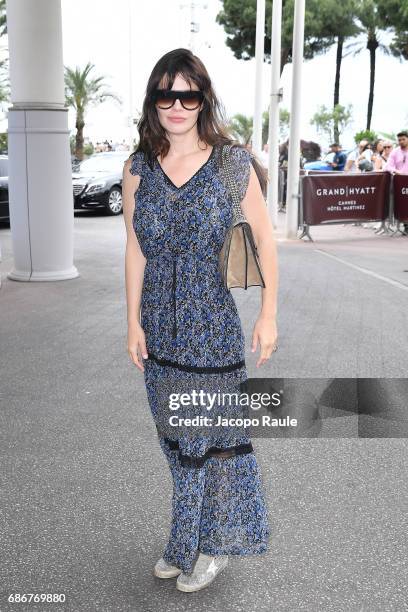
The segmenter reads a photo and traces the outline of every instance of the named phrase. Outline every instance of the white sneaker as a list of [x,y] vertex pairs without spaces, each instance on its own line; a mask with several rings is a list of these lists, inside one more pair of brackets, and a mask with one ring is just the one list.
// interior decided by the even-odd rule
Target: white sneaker
[[153,574],[160,578],[170,578],[175,577],[181,574],[181,569],[168,563],[162,558],[155,564]]
[[188,575],[181,573],[176,582],[176,589],[186,592],[193,592],[202,589],[210,584],[215,579],[216,575],[222,571],[228,564],[228,555],[212,556],[200,553],[196,563],[192,574]]

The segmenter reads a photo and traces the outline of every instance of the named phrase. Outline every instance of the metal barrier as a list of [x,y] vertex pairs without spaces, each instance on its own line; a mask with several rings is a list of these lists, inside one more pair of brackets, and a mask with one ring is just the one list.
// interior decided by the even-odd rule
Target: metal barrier
[[401,230],[399,226],[403,223],[405,228],[407,228],[408,222],[408,175],[395,174],[393,177],[391,192],[391,197],[393,204],[393,220],[396,227],[393,233],[395,235],[399,233],[404,235],[408,235],[407,229]]
[[[381,222],[380,226],[375,233],[407,234],[399,229],[399,224],[408,221],[408,175],[395,175],[392,181],[390,172],[375,172],[353,173],[312,171],[304,173],[300,178],[299,211],[299,227],[302,231],[300,238],[306,237],[313,241],[309,230],[310,226],[316,225],[339,224],[369,222]],[[396,225],[396,229],[391,226]]]

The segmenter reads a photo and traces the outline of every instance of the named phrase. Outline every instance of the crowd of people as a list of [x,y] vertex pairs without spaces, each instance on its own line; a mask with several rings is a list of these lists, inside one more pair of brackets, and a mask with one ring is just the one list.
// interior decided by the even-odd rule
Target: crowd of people
[[108,141],[107,139],[104,141],[97,141],[93,148],[95,153],[99,152],[114,151],[131,150],[129,145],[124,138],[121,143],[117,141],[113,142],[112,140]]
[[346,155],[337,143],[331,145],[331,152],[325,160],[334,170],[348,172],[358,172],[389,171],[393,173],[408,174],[408,131],[402,131],[397,134],[398,145],[395,148],[392,141],[387,139],[378,139],[372,144],[366,139],[361,140],[355,149]]
[[[408,131],[403,130],[397,134],[397,146],[390,139],[378,139],[372,143],[365,139],[361,140],[357,146],[351,151],[347,153],[339,143],[331,143],[329,152],[322,161],[334,171],[341,172],[357,172],[388,171],[395,173],[408,174]],[[260,160],[266,168],[268,165],[268,144],[265,144],[262,151],[258,156]],[[287,154],[286,157],[280,160],[280,167],[287,165]],[[305,166],[305,160],[301,160],[301,167]],[[250,144],[247,148],[251,149]]]
[[[344,151],[339,143],[331,143],[329,152],[322,161],[328,169],[337,172],[351,173],[372,172],[382,172],[387,171],[393,174],[408,174],[408,131],[402,130],[397,135],[397,144],[388,139],[379,139],[372,143],[365,139],[361,140],[353,150],[348,152]],[[279,167],[285,170],[282,181],[282,189],[280,195],[280,207],[284,210],[286,192],[287,146],[282,149],[283,153],[279,158]],[[268,143],[258,156],[264,167],[268,168]],[[301,167],[307,169],[308,165],[301,156]],[[404,233],[408,236],[408,223],[404,222]],[[377,227],[376,223],[363,224],[368,227]],[[252,148],[248,145],[249,151]]]
[[[378,139],[372,143],[365,139],[361,140],[353,150],[347,153],[339,143],[331,143],[329,153],[322,160],[335,171],[342,172],[355,172],[388,171],[395,173],[408,174],[408,131],[403,130],[397,134],[397,146],[390,139]],[[129,150],[129,146],[124,139],[121,143],[106,140],[98,141],[94,146],[94,152]],[[268,144],[265,144],[258,157],[266,169],[268,166]],[[284,165],[287,160],[287,155],[285,159],[280,159],[280,165]],[[251,152],[252,146],[248,143],[247,147]],[[301,166],[304,165],[305,160],[301,160]]]

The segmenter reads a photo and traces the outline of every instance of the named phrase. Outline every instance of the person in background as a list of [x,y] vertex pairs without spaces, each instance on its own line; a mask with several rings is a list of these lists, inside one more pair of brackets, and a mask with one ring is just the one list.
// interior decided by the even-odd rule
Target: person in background
[[346,172],[354,172],[367,171],[367,169],[371,163],[372,151],[369,143],[367,139],[362,139],[359,144],[358,147],[349,153],[344,170]]
[[376,140],[375,140],[373,145],[372,148],[373,152],[371,160],[373,164],[374,168],[373,168],[375,171],[376,161],[381,155],[383,151],[384,145],[384,140],[382,139],[378,139]]
[[287,168],[288,162],[288,143],[284,143],[279,146],[279,166],[283,168]]
[[394,174],[408,174],[408,131],[403,130],[397,134],[398,144],[396,148],[392,150],[390,154],[384,169]]
[[[397,134],[398,146],[392,150],[384,169],[394,174],[408,174],[408,131],[404,130]],[[404,230],[406,235],[408,235],[408,223],[404,223]]]
[[393,143],[389,140],[382,140],[383,147],[381,153],[375,157],[374,164],[374,171],[384,171],[387,162],[390,154],[393,149]]
[[268,143],[263,144],[263,148],[262,152],[258,156],[261,162],[265,168],[268,168],[269,158],[269,147]]
[[326,161],[332,167],[334,171],[343,171],[346,163],[347,156],[342,150],[341,144],[335,143],[330,145],[330,151],[334,154],[332,161]]
[[365,149],[356,161],[359,172],[370,172],[374,170],[374,164],[372,160],[373,158],[373,148],[371,143],[368,143]]

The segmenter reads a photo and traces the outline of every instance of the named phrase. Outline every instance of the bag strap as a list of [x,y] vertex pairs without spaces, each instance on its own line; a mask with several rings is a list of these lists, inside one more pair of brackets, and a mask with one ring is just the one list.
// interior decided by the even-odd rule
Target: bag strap
[[233,202],[233,223],[234,225],[239,222],[246,221],[246,219],[242,211],[240,203],[240,199],[236,183],[233,178],[233,175],[231,165],[231,158],[230,153],[233,145],[229,144],[225,144],[222,148],[222,160],[224,171],[224,173],[229,191],[231,194]]

